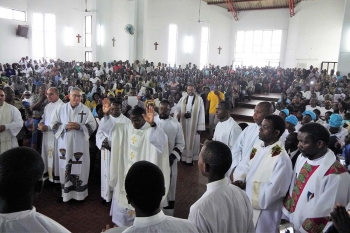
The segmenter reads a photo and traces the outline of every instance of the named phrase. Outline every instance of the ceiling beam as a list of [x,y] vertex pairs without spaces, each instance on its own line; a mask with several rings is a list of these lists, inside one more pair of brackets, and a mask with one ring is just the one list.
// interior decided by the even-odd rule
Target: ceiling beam
[[[269,7],[255,8],[251,8],[239,9],[239,12],[242,11],[259,10],[263,10],[278,9],[287,9],[290,7],[286,6],[279,6],[277,7]],[[229,12],[230,12],[229,8],[228,11]]]
[[[231,2],[235,3],[244,2],[259,2],[263,0],[231,0]],[[226,1],[219,1],[215,2],[207,2],[208,5],[214,5],[221,4],[225,4],[228,2]]]
[[289,5],[290,17],[293,17],[295,12],[294,11],[294,0],[289,0]]
[[226,4],[229,10],[232,14],[235,20],[238,21],[238,15],[236,10],[234,6],[234,3],[230,0],[226,0]]

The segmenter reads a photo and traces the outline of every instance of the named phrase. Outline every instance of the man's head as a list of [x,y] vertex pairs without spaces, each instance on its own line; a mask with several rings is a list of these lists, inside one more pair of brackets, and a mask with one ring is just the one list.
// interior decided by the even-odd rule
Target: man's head
[[263,141],[266,144],[264,145],[269,144],[269,145],[275,143],[285,131],[285,123],[284,119],[279,116],[275,115],[267,115],[269,116],[265,116],[264,120],[262,121],[261,126],[259,132],[259,139]]
[[165,194],[165,183],[163,174],[161,170],[155,165],[147,161],[140,161],[133,164],[130,168],[126,176],[125,181],[125,188],[127,195],[128,203],[132,205],[138,213],[139,211],[148,216],[153,215],[156,210],[159,209],[162,198]]
[[297,138],[298,134],[297,132],[293,132],[291,133],[286,137],[285,144],[285,149],[288,151],[289,150],[293,151],[298,148],[298,140]]
[[272,114],[271,110],[272,108],[272,104],[269,102],[260,102],[259,104],[255,106],[253,117],[255,123],[259,125],[260,125],[265,117],[266,116]]
[[133,86],[130,90],[130,96],[136,96],[136,88],[133,88]]
[[146,113],[145,109],[136,106],[131,112],[130,117],[130,119],[135,129],[140,129],[146,122],[143,117],[143,114],[147,114]]
[[223,120],[229,118],[230,116],[231,104],[227,101],[221,101],[216,108],[216,115],[219,120]]
[[[22,197],[29,198],[33,198],[35,193],[41,192],[43,183],[42,178],[44,168],[44,164],[40,154],[36,151],[30,148],[26,147],[18,147],[9,150],[5,152],[0,155],[0,199],[11,201],[15,201],[24,198]],[[27,201],[32,201],[31,199]]]
[[115,102],[111,102],[110,109],[110,114],[114,117],[119,117],[121,115],[122,103],[123,102],[117,101],[113,101]]
[[15,94],[14,90],[10,87],[5,87],[3,90],[5,94],[5,101],[8,103],[12,102],[15,96]]
[[70,96],[69,97],[71,106],[74,107],[76,107],[81,102],[82,94],[82,90],[80,88],[74,87],[73,87],[70,92]]
[[203,176],[207,177],[213,175],[223,178],[230,167],[232,163],[232,156],[231,151],[229,147],[223,143],[218,141],[208,141],[203,147],[199,155],[198,167]]
[[187,87],[187,93],[189,96],[193,96],[194,94],[194,85],[192,84],[188,84]]
[[304,125],[299,129],[298,136],[298,142],[299,140],[298,146],[299,150],[303,153],[304,156],[311,160],[321,157],[327,150],[327,149],[329,142],[330,134],[326,128],[322,125],[317,123],[309,123],[305,125]]
[[46,92],[47,98],[50,103],[55,102],[59,99],[59,91],[56,87],[53,87],[49,88]]
[[165,99],[161,101],[159,107],[159,118],[162,119],[168,119],[170,115],[171,105],[169,101]]
[[4,103],[6,98],[4,89],[2,88],[0,88],[0,105],[1,107]]

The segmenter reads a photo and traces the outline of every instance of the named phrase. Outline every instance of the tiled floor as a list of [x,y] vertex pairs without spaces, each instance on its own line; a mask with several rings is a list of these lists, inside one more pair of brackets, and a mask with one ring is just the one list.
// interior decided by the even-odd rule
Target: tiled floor
[[[83,202],[72,201],[65,203],[57,203],[56,200],[60,195],[60,191],[55,189],[55,187],[51,185],[45,185],[43,192],[36,197],[34,205],[39,212],[55,220],[64,226],[69,230],[75,233],[84,232],[84,233],[91,232],[95,233],[100,232],[104,227],[107,224],[113,225],[110,215],[109,217],[110,204],[102,204],[102,199],[100,196],[100,180],[98,164],[96,164],[95,172],[90,176],[89,185],[89,197]],[[190,206],[205,192],[206,186],[205,187],[206,179],[198,171],[197,163],[196,162],[193,167],[180,162],[178,164],[178,177],[176,199],[174,216],[187,219]]]

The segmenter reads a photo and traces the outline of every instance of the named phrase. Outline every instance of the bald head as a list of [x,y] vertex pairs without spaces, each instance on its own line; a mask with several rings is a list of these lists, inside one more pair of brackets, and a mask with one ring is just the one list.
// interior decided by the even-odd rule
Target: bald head
[[259,125],[260,125],[265,117],[273,113],[273,107],[271,103],[266,101],[262,102],[261,102],[255,107],[254,112],[253,118],[255,123]]

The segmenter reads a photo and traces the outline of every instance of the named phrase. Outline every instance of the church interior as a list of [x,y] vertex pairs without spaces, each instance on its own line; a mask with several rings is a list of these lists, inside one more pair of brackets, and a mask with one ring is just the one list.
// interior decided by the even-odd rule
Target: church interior
[[[17,63],[24,57],[35,60],[41,59],[80,63],[90,62],[109,63],[115,61],[129,61],[132,65],[137,59],[142,65],[146,62],[163,63],[169,67],[186,67],[189,63],[202,69],[209,66],[230,67],[267,67],[308,70],[311,65],[320,71],[324,69],[338,71],[345,76],[349,75],[350,49],[350,0],[156,0],[0,0],[0,64]],[[34,205],[37,211],[53,219],[72,232],[101,232],[107,225],[114,226],[110,214],[111,204],[101,199],[101,164],[97,155],[95,164],[91,164],[89,180],[89,195],[84,201],[57,202],[61,192],[57,186],[45,181],[44,190],[34,199]],[[178,171],[174,217],[187,219],[191,206],[205,193],[207,180],[198,169],[198,162],[187,164],[180,161],[178,165]],[[282,93],[280,89],[274,93],[255,93],[239,102],[230,112],[231,117],[238,123],[254,123],[254,109],[261,101],[278,102]],[[201,134],[201,145],[212,136],[207,122],[206,131]],[[257,35],[262,39],[256,40]]]

